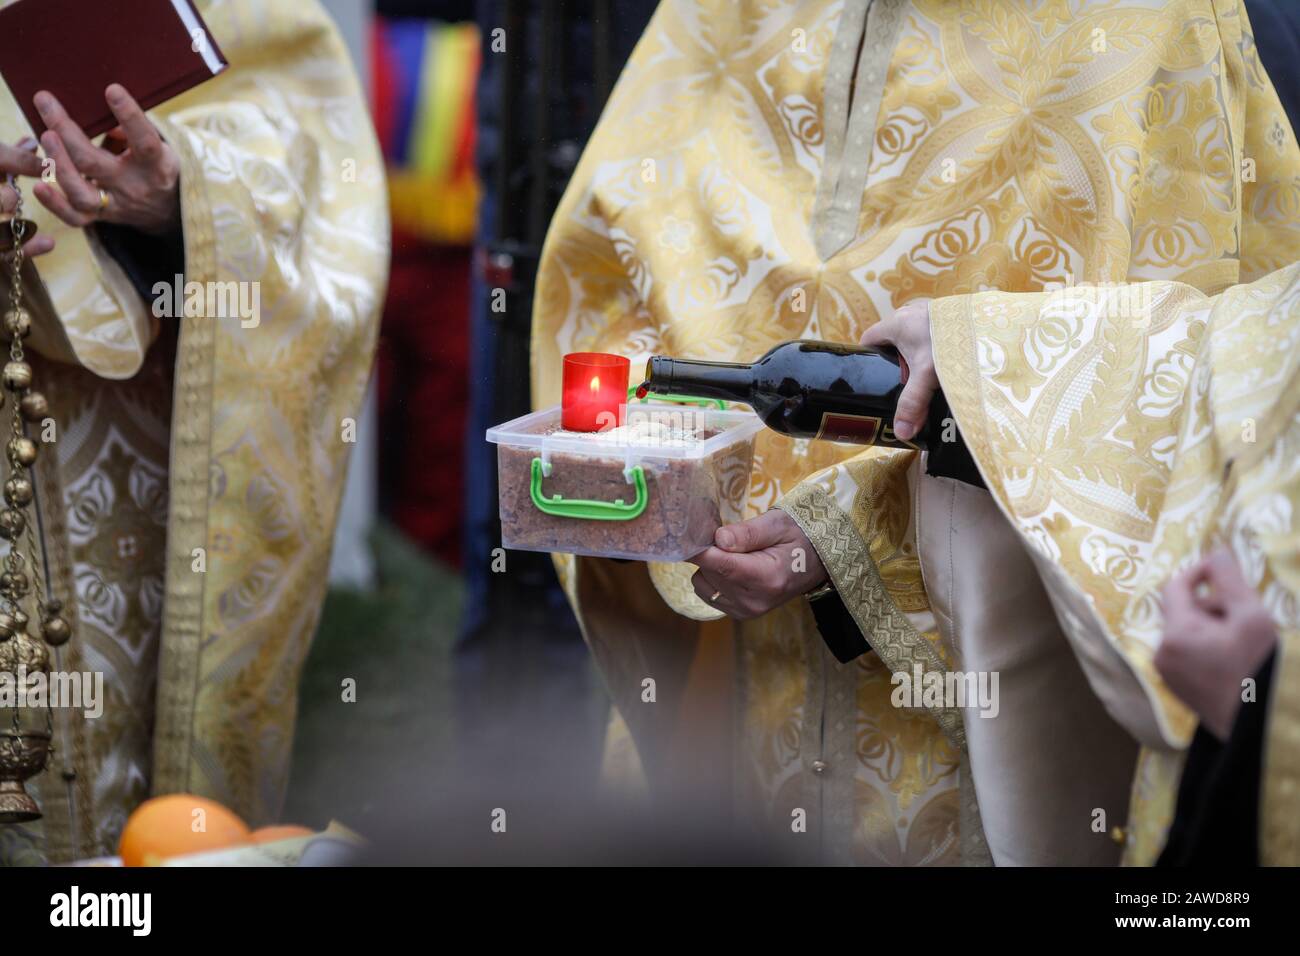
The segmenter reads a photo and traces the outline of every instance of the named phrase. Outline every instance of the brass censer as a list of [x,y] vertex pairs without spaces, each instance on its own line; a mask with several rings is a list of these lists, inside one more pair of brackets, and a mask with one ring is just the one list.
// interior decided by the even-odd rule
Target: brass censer
[[[38,509],[33,471],[40,447],[26,433],[26,425],[40,423],[50,416],[46,398],[32,388],[33,370],[25,360],[23,341],[31,333],[31,318],[22,303],[23,245],[36,234],[36,224],[22,217],[22,198],[12,177],[7,181],[18,197],[13,216],[0,222],[0,254],[5,254],[10,282],[10,304],[2,319],[10,341],[9,359],[0,373],[0,411],[10,405],[11,435],[5,447],[6,470],[0,514],[0,537],[10,542],[0,575],[0,681],[8,682],[17,702],[9,716],[0,708],[0,823],[22,823],[41,818],[41,809],[25,788],[25,782],[45,768],[52,752],[53,722],[51,709],[27,707],[18,695],[39,682],[49,683],[50,647],[62,646],[71,638],[71,629],[61,614],[62,602],[45,599],[47,571],[38,541]],[[39,621],[39,637],[29,632],[31,618],[22,608],[30,592],[35,619]]]

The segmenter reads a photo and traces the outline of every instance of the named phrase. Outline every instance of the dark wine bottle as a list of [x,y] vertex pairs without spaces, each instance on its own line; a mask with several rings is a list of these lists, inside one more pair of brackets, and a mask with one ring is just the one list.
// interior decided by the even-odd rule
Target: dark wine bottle
[[941,390],[933,396],[926,422],[910,440],[899,439],[894,432],[894,413],[906,379],[905,367],[894,348],[860,348],[816,341],[793,341],[777,345],[752,365],[654,357],[647,362],[645,381],[637,390],[639,398],[651,393],[729,400],[749,405],[769,428],[790,436],[853,443],[928,450],[926,472],[985,488],[985,484],[957,428]]
[[946,403],[932,403],[929,419],[912,439],[905,441],[895,435],[893,425],[897,402],[906,380],[898,353],[890,348],[858,348],[817,341],[792,341],[776,346],[751,365],[654,357],[647,362],[646,379],[639,392],[722,399],[748,404],[767,426],[788,436],[904,448],[927,448],[940,439],[944,421],[936,419],[936,412],[946,411]]

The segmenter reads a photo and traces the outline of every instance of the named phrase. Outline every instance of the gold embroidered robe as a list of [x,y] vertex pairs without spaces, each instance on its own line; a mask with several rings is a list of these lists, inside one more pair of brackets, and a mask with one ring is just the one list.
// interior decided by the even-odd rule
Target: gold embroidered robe
[[[1300,153],[1255,51],[1244,12],[1236,0],[994,3],[989,0],[772,3],[683,2],[662,4],[630,60],[557,212],[544,249],[534,319],[533,382],[536,405],[558,401],[562,354],[583,349],[721,360],[751,361],[776,342],[804,337],[853,343],[864,329],[906,302],[991,288],[1028,292],[1058,284],[1168,278],[1209,293],[1272,271],[1295,258],[1300,239],[1294,208]],[[726,640],[734,641],[734,734],[723,743],[721,762],[735,770],[735,791],[782,831],[801,807],[822,858],[839,861],[921,863],[987,860],[975,802],[964,788],[965,728],[958,712],[891,707],[891,668],[949,669],[956,661],[936,626],[915,550],[913,453],[869,452],[760,434],[749,508],[753,515],[781,503],[809,529],[809,499],[819,488],[848,498],[820,516],[847,542],[840,574],[878,652],[841,666],[825,650],[801,601],[742,625],[693,624],[716,616],[689,589],[690,565],[633,567],[559,556],[556,563],[620,714],[613,731],[628,731],[650,784],[677,765],[693,661]],[[658,704],[640,702],[640,680],[656,677]],[[835,546],[813,536],[824,559]]]
[[1259,859],[1263,865],[1300,867],[1300,631],[1291,630],[1282,633],[1274,668],[1274,683],[1270,692],[1271,710],[1268,719],[1262,769],[1259,845]]
[[[1050,593],[1063,628],[1106,706],[1147,747],[1134,791],[1130,860],[1149,863],[1159,852],[1171,814],[1180,764],[1175,753],[1189,742],[1196,718],[1165,688],[1152,662],[1163,629],[1159,592],[1173,574],[1220,543],[1230,548],[1284,635],[1300,628],[1300,516],[1300,266],[1300,262],[1210,298],[1182,282],[1152,282],[1124,289],[1084,287],[1034,294],[985,293],[948,298],[931,306],[936,365],[955,415],[996,500],[1026,544]],[[1297,748],[1293,711],[1294,665],[1284,639],[1276,669],[1272,745],[1266,758],[1261,858],[1289,841],[1266,833],[1294,830]],[[1282,208],[1293,216],[1300,207],[1299,181]]]
[[[74,638],[53,656],[56,670],[103,671],[107,699],[97,720],[69,710],[54,711],[55,756],[32,788],[45,816],[36,824],[0,828],[0,860],[55,861],[112,853],[125,815],[149,793],[191,791],[222,801],[254,825],[275,821],[284,796],[295,715],[297,678],[318,619],[351,438],[370,367],[387,267],[388,229],[382,163],[364,99],[336,28],[315,0],[199,0],[198,6],[232,66],[227,72],[150,113],[180,160],[186,283],[257,283],[262,310],[256,326],[239,315],[158,318],[91,230],[73,230],[59,223],[28,195],[25,213],[58,242],[27,283],[38,386],[50,399],[59,437],[38,462],[45,540],[56,593],[69,599]],[[30,133],[9,94],[0,94],[0,136],[10,143]]]

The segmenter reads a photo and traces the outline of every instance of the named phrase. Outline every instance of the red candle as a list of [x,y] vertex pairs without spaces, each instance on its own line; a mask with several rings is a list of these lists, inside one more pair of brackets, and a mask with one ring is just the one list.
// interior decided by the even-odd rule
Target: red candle
[[629,379],[630,362],[628,358],[610,354],[589,352],[567,354],[563,361],[562,427],[566,430],[592,432],[617,426],[620,406],[626,402]]

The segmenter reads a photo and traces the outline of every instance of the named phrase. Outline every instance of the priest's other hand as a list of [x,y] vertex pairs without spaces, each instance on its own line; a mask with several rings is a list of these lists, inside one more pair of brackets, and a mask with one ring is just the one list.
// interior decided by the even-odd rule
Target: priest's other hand
[[1164,636],[1154,656],[1155,666],[1172,691],[1199,716],[1203,725],[1221,740],[1227,740],[1242,700],[1243,680],[1253,677],[1274,649],[1278,635],[1273,620],[1253,588],[1245,581],[1231,552],[1222,547],[1171,579],[1163,592]]
[[715,544],[689,560],[700,568],[692,577],[692,585],[702,600],[733,618],[746,620],[760,616],[813,589],[826,580],[827,572],[811,543],[794,519],[778,508],[752,519],[719,528],[715,534]]
[[[12,186],[5,184],[0,186],[0,213],[5,221],[12,217],[18,207],[18,193]],[[53,250],[55,242],[52,237],[45,235],[38,235],[24,243],[23,251],[26,256],[33,257],[45,254]],[[5,165],[4,149],[14,149],[14,147],[0,147],[0,166]],[[36,160],[39,166],[39,159],[29,153],[27,155]]]
[[180,229],[180,160],[129,93],[118,83],[105,89],[106,102],[119,123],[120,134],[111,134],[106,143],[126,141],[120,153],[94,145],[52,94],[41,90],[33,100],[48,129],[40,138],[46,158],[52,160],[56,185],[41,180],[32,189],[38,200],[63,222],[80,229],[100,221],[125,225],[151,235],[166,235]]
[[865,346],[893,345],[903,358],[904,384],[895,412],[894,433],[902,440],[910,440],[925,424],[931,399],[940,386],[934,366],[930,330],[928,300],[906,304],[897,310],[894,315],[875,324],[861,336],[860,345]]

